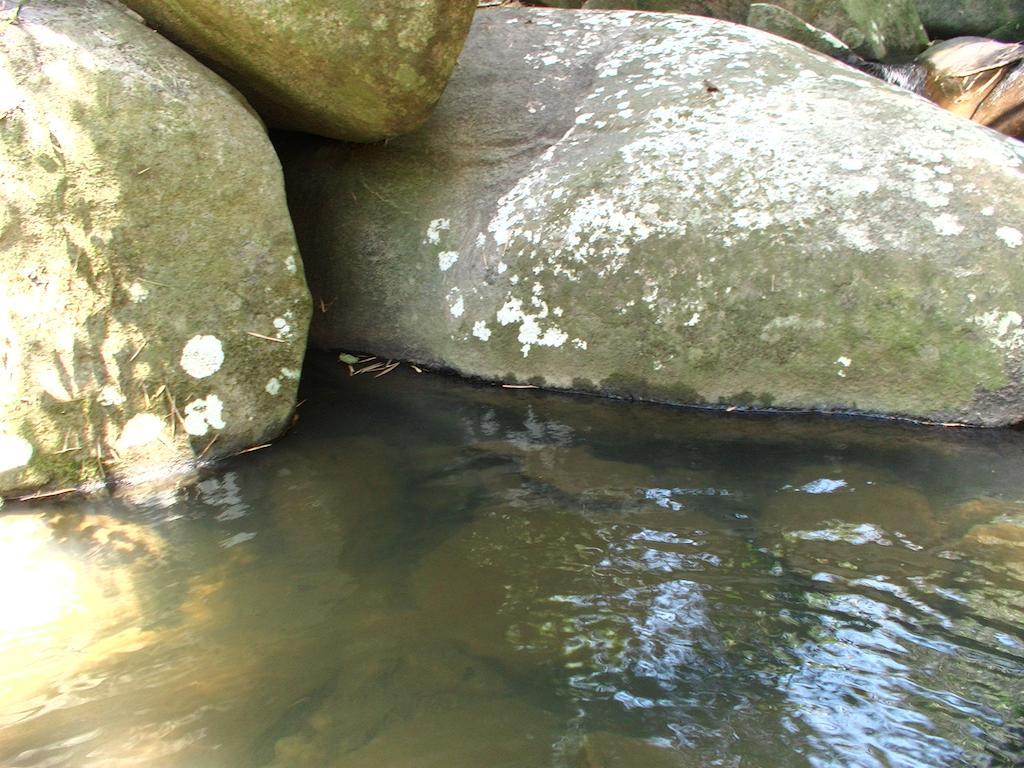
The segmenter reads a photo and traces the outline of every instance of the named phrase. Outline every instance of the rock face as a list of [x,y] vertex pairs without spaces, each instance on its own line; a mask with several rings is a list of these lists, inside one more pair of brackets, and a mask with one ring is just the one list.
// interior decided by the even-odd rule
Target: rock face
[[1024,21],[1024,4],[1017,0],[914,0],[925,27],[933,39],[943,39],[966,35],[987,35],[999,27]]
[[751,7],[746,21],[747,25],[788,39],[847,63],[851,60],[851,49],[835,36],[809,24],[791,12],[779,6],[763,3],[753,3]]
[[833,35],[860,55],[873,60],[881,60],[911,56],[921,52],[929,43],[913,0],[898,0],[894,2],[886,0],[777,0],[776,6],[790,12],[809,24]]
[[475,0],[293,0],[284,3],[273,0],[126,0],[126,4],[140,13],[163,34],[201,58],[243,92],[264,117],[277,126],[351,141],[375,141],[407,131],[423,122],[439,98],[455,64],[476,6]]
[[523,10],[481,12],[446,98],[425,128],[383,147],[353,147],[313,141],[282,147],[294,219],[317,301],[312,338],[320,347],[346,347],[442,365],[467,374],[662,401],[891,414],[929,420],[999,425],[1024,419],[1021,365],[1024,352],[1024,177],[1018,144],[786,41],[753,30],[697,17]]
[[928,38],[912,0],[899,0],[893,3],[882,0],[780,0],[776,4],[792,12],[809,23],[833,34],[862,56],[879,60],[911,56],[920,52],[928,45]]
[[260,121],[231,87],[152,31],[102,0],[56,0],[22,7],[16,19],[0,27],[0,367],[0,491],[70,485],[111,477],[127,480],[189,462],[206,448],[208,459],[275,437],[286,424],[292,411],[310,311],[309,299],[286,207],[280,168]]
[[[566,0],[562,2],[536,2],[528,4],[592,10],[613,9],[659,12],[676,12],[705,16],[748,24],[808,45],[804,38],[808,33],[790,18],[780,17],[779,11],[834,36],[862,56],[874,60],[910,56],[920,52],[929,44],[913,0],[890,2],[883,0],[780,0],[774,5],[752,4],[747,0],[587,0],[583,2]],[[800,31],[798,38],[786,33]],[[818,51],[822,47],[811,45]]]
[[586,0],[581,7],[589,10],[616,9],[657,12],[677,12],[705,16],[739,22],[744,21],[750,6],[749,0]]

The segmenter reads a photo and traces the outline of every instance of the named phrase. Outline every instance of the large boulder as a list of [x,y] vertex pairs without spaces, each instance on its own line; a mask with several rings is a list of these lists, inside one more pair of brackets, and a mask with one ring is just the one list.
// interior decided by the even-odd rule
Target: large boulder
[[674,12],[692,14],[740,22],[745,19],[750,6],[750,0],[586,0],[581,7],[590,10],[616,9],[657,12]]
[[[777,0],[773,8],[795,16],[803,22],[834,36],[862,56],[875,60],[904,57],[919,53],[927,46],[928,40],[913,0]],[[763,4],[753,4],[748,0],[587,0],[583,2],[554,2],[546,0],[529,4],[597,10],[625,10],[686,13],[750,24],[805,44],[806,40],[793,37],[777,29],[780,19],[776,15],[771,16],[772,27],[763,26],[768,15]],[[794,29],[793,21],[787,18],[785,22],[786,32]]]
[[287,425],[293,406],[311,306],[285,202],[279,164],[262,125],[236,91],[170,43],[103,0],[52,0],[25,6],[0,32],[0,491],[70,485],[109,478],[126,480],[188,464],[200,453],[211,459],[275,437]]
[[889,414],[999,426],[1024,419],[1024,231],[1024,178],[1019,144],[787,41],[744,27],[692,16],[521,10],[481,12],[446,98],[424,129],[383,146],[359,147],[307,140],[281,146],[296,226],[319,308],[314,321],[313,343],[438,364],[470,375],[671,402]]
[[751,4],[749,0],[531,0],[523,4],[551,7],[594,10],[632,10],[656,12],[673,12],[707,16],[740,22],[744,20]]
[[1000,27],[1024,20],[1024,3],[1019,0],[914,0],[925,27],[930,35],[936,39],[944,39],[966,35],[986,35]]
[[856,61],[855,55],[849,47],[834,35],[809,24],[791,12],[779,6],[765,3],[753,3],[751,7],[746,21],[747,25],[799,43],[807,47],[848,63]]
[[[776,0],[774,6],[791,13],[814,27],[833,35],[860,55],[873,60],[898,59],[918,54],[928,46],[928,39],[913,0],[780,0]],[[763,6],[759,9],[752,6],[751,12],[755,19],[763,19],[767,9]],[[761,24],[752,24],[761,28]]]
[[523,3],[527,5],[536,5],[555,8],[578,9],[582,8],[585,0],[532,0],[534,1]]
[[424,121],[441,95],[461,50],[476,4],[475,0],[289,0],[124,0],[159,31],[200,58],[240,89],[267,120],[278,126],[352,141],[375,141],[408,131]]

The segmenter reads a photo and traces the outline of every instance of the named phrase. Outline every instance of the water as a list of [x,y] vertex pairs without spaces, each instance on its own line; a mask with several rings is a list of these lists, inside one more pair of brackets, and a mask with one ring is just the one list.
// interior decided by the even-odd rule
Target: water
[[712,414],[474,386],[403,369],[382,378],[341,376],[344,367],[321,358],[293,433],[270,449],[234,459],[191,490],[135,504],[114,500],[5,508],[0,524],[0,763],[11,768],[74,766],[417,768],[645,768],[704,766],[1005,766],[1024,765],[1024,433],[945,430],[843,420]]

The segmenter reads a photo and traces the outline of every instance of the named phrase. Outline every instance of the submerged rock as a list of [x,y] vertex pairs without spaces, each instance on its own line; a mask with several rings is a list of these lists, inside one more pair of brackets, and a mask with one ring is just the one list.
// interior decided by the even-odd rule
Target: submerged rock
[[806,550],[814,548],[843,551],[864,544],[878,544],[884,546],[904,546],[913,551],[938,540],[942,530],[927,498],[920,492],[900,484],[887,472],[874,467],[847,464],[840,467],[803,467],[775,492],[768,496],[759,517],[763,535],[769,538],[776,536],[787,539],[793,549]]
[[267,119],[278,126],[353,141],[375,141],[407,131],[422,123],[442,93],[462,47],[476,4],[474,0],[390,0],[383,2],[304,0],[283,3],[272,0],[125,0],[163,34],[200,57],[242,91]]
[[279,165],[259,120],[232,87],[126,14],[99,0],[57,0],[25,7],[0,29],[0,382],[0,491],[69,486],[109,478],[128,482],[190,464],[199,453],[213,459],[277,436],[291,417],[311,307],[285,203]]
[[[43,515],[6,515],[0,518],[0,574],[7,585],[0,599],[4,621],[0,631],[0,677],[4,682],[4,694],[0,708],[0,716],[6,727],[32,718],[44,693],[75,679],[87,678],[118,656],[153,645],[154,633],[141,622],[143,595],[139,587],[140,576],[157,566],[160,542],[143,528],[128,524],[112,525],[108,518],[85,517],[77,529],[57,531]],[[137,558],[123,551],[125,541],[147,541],[144,553]],[[17,733],[5,733],[5,752],[18,743]],[[109,540],[93,536],[91,529],[114,535]],[[75,549],[85,549],[88,557],[76,556]]]
[[460,766],[493,766],[497,768],[515,768],[526,765],[552,765],[553,747],[560,737],[561,719],[555,714],[505,690],[510,687],[493,666],[458,649],[455,645],[434,640],[420,631],[414,637],[407,624],[399,621],[380,622],[373,628],[381,632],[378,642],[347,662],[331,691],[321,697],[315,710],[296,725],[295,731],[276,740],[268,768],[303,768],[313,765],[324,768],[446,768]]
[[997,517],[990,521],[973,526],[965,535],[960,546],[983,562],[987,562],[993,571],[1015,578],[1020,582],[1024,582],[1024,514],[1018,504],[1011,512]]
[[1024,179],[1019,145],[811,52],[753,29],[690,16],[494,9],[480,14],[445,99],[424,129],[383,146],[357,147],[303,140],[281,145],[294,218],[319,304],[313,342],[443,365],[465,374],[670,402],[876,413],[995,426],[1024,419],[1024,267],[1021,262]]
[[690,768],[704,763],[698,756],[690,757],[685,749],[672,748],[657,740],[647,740],[636,737],[608,731],[600,731],[586,734],[581,740],[579,752],[579,768],[626,768],[630,766],[644,766],[644,768]]

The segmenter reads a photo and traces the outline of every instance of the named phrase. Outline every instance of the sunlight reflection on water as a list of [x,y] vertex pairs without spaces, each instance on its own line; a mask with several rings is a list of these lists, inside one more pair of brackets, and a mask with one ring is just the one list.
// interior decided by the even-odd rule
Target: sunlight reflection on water
[[531,393],[506,393],[435,378],[393,375],[376,382],[325,380],[310,390],[297,431],[273,448],[227,465],[186,492],[142,507],[111,500],[12,510],[0,518],[0,572],[9,588],[0,597],[0,761],[11,768],[134,766],[205,768],[317,766],[341,768],[683,766],[1010,766],[1024,754],[1024,436],[1010,433],[958,433],[844,421],[732,418]]

